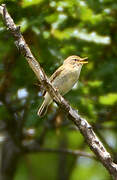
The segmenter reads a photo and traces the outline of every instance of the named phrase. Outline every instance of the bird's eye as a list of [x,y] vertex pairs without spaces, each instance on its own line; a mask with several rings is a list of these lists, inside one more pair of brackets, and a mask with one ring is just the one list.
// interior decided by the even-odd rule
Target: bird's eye
[[75,61],[77,61],[77,59],[72,59]]

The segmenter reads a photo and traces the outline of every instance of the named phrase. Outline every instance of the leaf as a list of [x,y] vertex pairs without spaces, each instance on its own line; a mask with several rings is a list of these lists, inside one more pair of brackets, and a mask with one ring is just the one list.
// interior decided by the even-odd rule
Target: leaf
[[114,105],[117,101],[117,93],[109,93],[109,94],[102,96],[99,97],[99,102],[104,105]]

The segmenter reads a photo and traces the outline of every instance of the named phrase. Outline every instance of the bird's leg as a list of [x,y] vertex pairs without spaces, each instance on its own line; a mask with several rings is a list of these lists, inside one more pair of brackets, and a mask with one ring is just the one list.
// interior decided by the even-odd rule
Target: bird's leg
[[58,92],[59,92],[59,90],[56,86],[55,88],[55,91]]

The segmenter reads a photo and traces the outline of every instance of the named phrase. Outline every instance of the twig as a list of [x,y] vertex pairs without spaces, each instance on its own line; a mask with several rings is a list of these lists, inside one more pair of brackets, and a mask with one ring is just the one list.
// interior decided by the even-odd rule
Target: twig
[[29,48],[20,32],[20,27],[15,25],[13,20],[9,14],[5,6],[6,5],[1,5],[0,8],[0,13],[1,13],[5,24],[7,28],[11,33],[15,40],[15,43],[17,47],[27,60],[30,66],[36,75],[40,82],[45,88],[45,90],[49,92],[51,96],[62,108],[66,113],[70,120],[72,120],[76,126],[77,126],[84,137],[87,143],[91,149],[95,154],[100,161],[106,168],[109,172],[114,178],[115,179],[117,179],[117,164],[114,163],[110,155],[105,148],[101,142],[97,137],[94,132],[90,124],[75,111],[77,110],[73,110],[69,104],[68,103],[59,93],[59,92],[54,89],[48,79],[40,65],[36,60],[32,54]]
[[39,146],[40,145],[33,143],[35,144],[32,144],[28,146],[26,146],[26,148],[25,152],[41,152],[56,153],[61,153],[70,154],[76,156],[81,156],[95,159],[96,160],[98,159],[92,154],[85,152],[81,150],[74,150],[62,148],[61,149],[57,149],[43,148]]

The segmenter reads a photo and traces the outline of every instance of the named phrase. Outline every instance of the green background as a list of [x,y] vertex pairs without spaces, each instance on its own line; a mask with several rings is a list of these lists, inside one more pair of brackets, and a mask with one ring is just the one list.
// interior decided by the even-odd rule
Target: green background
[[[72,0],[53,1],[51,0],[3,0],[0,4],[5,3],[9,12],[17,25],[21,25],[21,31],[32,52],[43,68],[48,77],[61,65],[64,59],[71,55],[78,55],[82,57],[88,56],[90,62],[83,67],[78,84],[68,93],[65,97],[72,107],[78,110],[80,115],[85,118],[93,126],[94,130],[104,144],[104,145],[111,154],[115,162],[117,162],[117,73],[117,2],[114,0],[86,0],[88,1]],[[44,148],[54,148],[58,149],[62,148],[85,151],[91,153],[89,148],[80,133],[57,106],[53,105],[50,106],[47,115],[43,118],[39,118],[36,113],[44,98],[40,97],[39,88],[35,85],[38,81],[25,59],[16,48],[13,38],[4,25],[0,17],[0,109],[1,135],[8,133],[13,135],[14,142],[19,144],[30,143],[36,140]],[[14,180],[36,180],[40,179],[45,180],[64,180],[68,179],[73,180],[111,180],[108,172],[98,161],[84,157],[73,156],[69,154],[40,152],[38,153],[27,153],[21,154],[17,163],[15,161],[16,170],[14,170]],[[18,129],[17,125],[19,121],[23,121],[22,127]],[[31,127],[34,131],[33,135],[27,133]],[[3,124],[7,125],[6,129]]]

